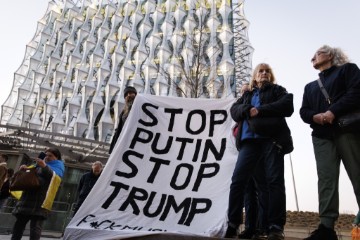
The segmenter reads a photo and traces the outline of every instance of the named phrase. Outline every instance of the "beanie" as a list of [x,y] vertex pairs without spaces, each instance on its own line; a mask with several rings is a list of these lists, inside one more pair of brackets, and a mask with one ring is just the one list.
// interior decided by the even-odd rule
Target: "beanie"
[[124,99],[126,97],[128,93],[132,92],[136,94],[137,94],[137,92],[136,88],[135,88],[131,86],[127,86],[124,90]]

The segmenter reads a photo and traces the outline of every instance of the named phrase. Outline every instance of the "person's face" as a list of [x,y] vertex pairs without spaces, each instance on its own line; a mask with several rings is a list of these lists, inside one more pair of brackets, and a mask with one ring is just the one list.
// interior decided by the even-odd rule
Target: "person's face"
[[53,160],[57,160],[56,156],[52,153],[50,151],[46,151],[48,152],[45,152],[46,156],[44,159],[46,162],[53,161]]
[[125,98],[125,101],[128,102],[133,102],[137,94],[133,92],[129,92],[129,94],[128,92]]
[[1,155],[0,156],[0,163],[5,162],[5,158]]
[[258,72],[257,70],[256,78],[256,82],[261,84],[262,83],[266,81],[270,81],[271,77],[271,72],[269,68],[265,65],[261,65],[263,66],[260,66]]
[[321,49],[319,49],[314,55],[311,60],[312,63],[314,68],[318,70],[323,70],[329,68],[331,65],[332,56],[323,50]]
[[92,168],[93,174],[97,176],[101,173],[102,169],[101,165],[95,164],[91,166],[93,167]]

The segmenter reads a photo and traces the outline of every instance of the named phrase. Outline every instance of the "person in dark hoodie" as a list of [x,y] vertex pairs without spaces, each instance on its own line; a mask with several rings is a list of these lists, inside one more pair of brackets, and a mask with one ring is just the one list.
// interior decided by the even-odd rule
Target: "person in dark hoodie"
[[126,120],[129,114],[136,96],[137,94],[137,89],[131,86],[127,86],[124,90],[124,94],[125,104],[124,108],[121,112],[119,116],[119,120],[118,124],[117,129],[116,129],[111,142],[109,150],[109,154],[111,154],[114,148],[122,130]]
[[92,164],[92,169],[91,171],[84,174],[81,178],[78,187],[78,200],[74,209],[74,214],[76,214],[76,213],[83,203],[95,184],[99,178],[101,174],[103,169],[103,164],[99,161],[97,161]]
[[228,227],[224,237],[231,238],[237,237],[237,231],[243,216],[244,195],[249,181],[253,178],[256,184],[260,206],[259,210],[263,211],[263,224],[267,231],[269,240],[284,240],[284,227],[286,220],[286,197],[284,177],[284,155],[292,151],[293,147],[290,130],[287,125],[285,117],[290,117],[294,111],[293,102],[293,95],[288,93],[285,88],[275,83],[275,78],[271,67],[265,63],[261,63],[256,66],[250,84],[250,90],[244,93],[233,105],[230,110],[231,115],[234,121],[241,124],[238,132],[236,136],[236,145],[239,151],[238,157],[232,177],[232,182],[230,186],[228,217]]

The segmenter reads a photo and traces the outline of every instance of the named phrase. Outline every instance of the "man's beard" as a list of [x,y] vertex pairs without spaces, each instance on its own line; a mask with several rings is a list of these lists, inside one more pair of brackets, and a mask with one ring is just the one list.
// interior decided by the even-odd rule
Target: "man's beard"
[[131,96],[128,96],[126,99],[124,109],[124,114],[127,115],[128,115],[128,114],[130,111],[134,101],[135,97]]
[[131,107],[135,99],[135,96],[128,96],[126,99],[125,104]]

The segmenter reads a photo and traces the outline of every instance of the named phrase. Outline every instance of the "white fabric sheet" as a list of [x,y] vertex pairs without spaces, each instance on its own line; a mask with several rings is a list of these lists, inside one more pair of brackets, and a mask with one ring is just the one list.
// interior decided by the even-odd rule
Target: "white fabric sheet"
[[139,94],[136,98],[130,114],[116,145],[98,181],[81,207],[66,228],[64,240],[83,239],[120,239],[144,235],[166,233],[205,236],[222,236],[226,227],[229,188],[233,170],[237,156],[237,152],[231,130],[233,123],[229,110],[235,99],[195,99],[164,97]]

